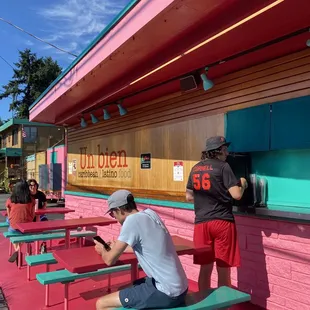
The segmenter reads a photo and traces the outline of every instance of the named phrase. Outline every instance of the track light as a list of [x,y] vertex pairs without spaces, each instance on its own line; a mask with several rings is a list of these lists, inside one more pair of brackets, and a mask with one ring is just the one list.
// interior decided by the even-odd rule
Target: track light
[[90,114],[93,125],[94,124],[98,122],[99,122],[98,118],[94,115],[92,113]]
[[111,117],[110,113],[107,111],[108,110],[104,108],[103,111],[104,115],[103,116],[104,120],[109,120]]
[[84,118],[85,117],[81,117],[81,121],[80,124],[82,128],[83,128],[87,127],[87,123]]
[[201,74],[200,76],[202,80],[203,84],[203,89],[206,91],[210,89],[214,86],[214,83],[209,79],[208,78],[206,74],[208,72],[208,68],[205,68],[206,73]]
[[127,114],[127,109],[122,106],[121,103],[119,103],[117,104],[119,111],[120,115],[123,116]]

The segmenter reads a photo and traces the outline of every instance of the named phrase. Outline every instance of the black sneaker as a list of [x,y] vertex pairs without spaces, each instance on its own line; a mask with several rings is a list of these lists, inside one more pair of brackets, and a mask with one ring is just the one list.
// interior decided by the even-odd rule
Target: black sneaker
[[18,252],[16,252],[18,251],[14,252],[8,260],[10,263],[15,263],[13,262],[17,261],[18,257]]

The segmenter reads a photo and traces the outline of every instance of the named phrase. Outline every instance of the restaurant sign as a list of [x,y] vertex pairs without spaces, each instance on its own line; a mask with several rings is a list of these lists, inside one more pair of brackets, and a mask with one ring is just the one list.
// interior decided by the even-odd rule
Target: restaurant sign
[[125,150],[109,150],[107,146],[104,151],[99,143],[96,148],[96,153],[90,152],[88,147],[79,147],[79,160],[77,177],[83,179],[115,179],[120,178],[125,179],[129,179],[132,177],[130,168],[128,162],[127,155]]

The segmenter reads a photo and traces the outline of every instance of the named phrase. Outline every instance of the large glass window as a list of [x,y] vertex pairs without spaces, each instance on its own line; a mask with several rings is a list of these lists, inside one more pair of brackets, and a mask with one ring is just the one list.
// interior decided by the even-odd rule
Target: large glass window
[[22,133],[24,140],[24,142],[28,143],[32,143],[36,142],[38,132],[36,127],[24,127],[23,129],[23,133]]
[[18,130],[16,129],[15,128],[12,132],[12,146],[14,146],[18,144]]

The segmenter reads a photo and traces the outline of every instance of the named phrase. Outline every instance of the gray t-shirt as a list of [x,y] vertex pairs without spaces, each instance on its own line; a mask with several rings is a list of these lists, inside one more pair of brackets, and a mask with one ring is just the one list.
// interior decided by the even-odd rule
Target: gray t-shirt
[[148,277],[153,278],[157,289],[169,296],[174,297],[181,295],[188,287],[188,281],[185,273],[175,249],[171,236],[166,227],[158,215],[152,209],[147,209],[145,210],[128,216],[123,224],[118,240],[126,243],[132,247],[142,268]]

